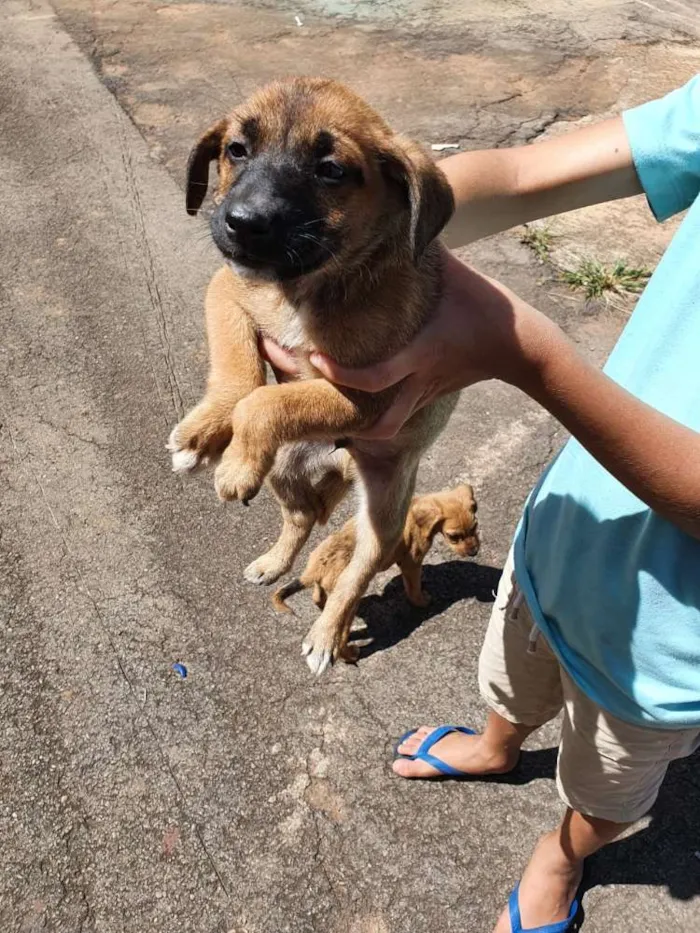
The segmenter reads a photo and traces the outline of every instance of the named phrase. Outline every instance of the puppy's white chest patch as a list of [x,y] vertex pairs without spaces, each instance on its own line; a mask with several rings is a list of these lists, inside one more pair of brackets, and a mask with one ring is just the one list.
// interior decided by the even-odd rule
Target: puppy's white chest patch
[[289,306],[281,331],[278,338],[278,343],[283,347],[289,350],[294,350],[303,347],[307,342],[306,332],[304,324],[305,318],[304,308],[293,308]]

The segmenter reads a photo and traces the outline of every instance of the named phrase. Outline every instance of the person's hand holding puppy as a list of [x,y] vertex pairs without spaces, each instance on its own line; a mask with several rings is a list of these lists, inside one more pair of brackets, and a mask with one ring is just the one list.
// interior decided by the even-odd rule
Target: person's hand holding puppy
[[[556,324],[497,282],[469,268],[450,255],[445,255],[442,296],[436,315],[411,344],[384,363],[363,369],[348,369],[319,354],[311,354],[311,361],[329,381],[374,393],[403,380],[403,387],[393,405],[363,437],[391,438],[417,409],[443,394],[495,377],[521,389],[547,409],[608,471],[649,506],[695,538],[700,537],[700,477],[685,466],[679,479],[678,464],[697,463],[698,434],[642,402],[586,360]],[[284,359],[275,348],[265,343],[264,350],[270,359],[286,371],[293,371],[290,358]]]
[[[436,398],[487,379],[495,378],[517,385],[525,391],[538,369],[548,336],[563,335],[555,325],[503,285],[463,264],[445,249],[443,253],[443,294],[434,318],[407,347],[386,361],[371,367],[356,369],[341,366],[329,357],[317,353],[311,354],[310,361],[326,379],[339,385],[374,393],[401,382],[402,388],[393,405],[362,437],[384,439],[393,437],[416,411]],[[270,341],[263,340],[263,352],[274,366],[290,374],[296,372],[296,362],[293,356]]]

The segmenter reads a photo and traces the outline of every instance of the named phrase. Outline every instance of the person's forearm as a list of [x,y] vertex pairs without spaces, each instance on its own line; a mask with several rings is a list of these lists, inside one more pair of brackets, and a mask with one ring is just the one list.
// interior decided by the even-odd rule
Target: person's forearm
[[585,360],[556,325],[539,316],[525,325],[522,343],[536,363],[514,382],[524,391],[552,413],[605,469],[651,508],[692,536],[700,539],[700,435],[640,401]]
[[465,152],[439,162],[453,189],[456,203],[455,214],[445,230],[444,240],[451,249],[527,222],[601,202],[632,196],[641,192],[622,119],[618,117],[544,142],[507,149]]

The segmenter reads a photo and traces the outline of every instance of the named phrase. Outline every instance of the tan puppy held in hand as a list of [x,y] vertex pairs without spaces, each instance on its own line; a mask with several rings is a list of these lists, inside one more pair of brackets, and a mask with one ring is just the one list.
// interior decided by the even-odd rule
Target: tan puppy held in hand
[[[269,85],[215,124],[204,135],[191,153],[188,169],[187,210],[196,214],[206,194],[210,161],[218,163],[218,184],[210,231],[227,265],[213,279],[205,302],[211,367],[205,399],[173,430],[169,442],[174,469],[184,471],[220,457],[214,483],[221,499],[249,502],[267,480],[283,506],[284,528],[278,545],[248,568],[247,578],[268,583],[287,570],[317,521],[325,519],[353,483],[358,491],[358,533],[354,553],[301,647],[310,669],[318,674],[343,653],[356,607],[369,582],[394,551],[404,528],[420,457],[442,432],[456,403],[457,393],[438,399],[417,412],[390,442],[354,438],[375,422],[395,398],[396,388],[375,395],[336,387],[320,377],[308,360],[314,348],[349,366],[364,366],[389,358],[411,341],[435,311],[440,292],[441,253],[435,239],[451,215],[455,204],[445,176],[420,147],[396,135],[364,101],[344,86],[327,79],[297,78]],[[295,354],[303,377],[276,385],[264,385],[264,367],[258,352],[258,336],[265,335]],[[353,438],[348,451],[336,449],[335,440]]]
[[[435,493],[415,497],[411,504],[401,540],[379,571],[387,570],[396,563],[401,572],[407,598],[415,607],[426,607],[431,599],[421,587],[422,566],[437,534],[441,534],[448,545],[459,557],[474,557],[478,552],[480,544],[476,514],[477,506],[471,485],[465,485]],[[351,560],[356,541],[356,522],[352,518],[337,532],[328,536],[312,553],[301,576],[278,589],[271,598],[276,611],[291,612],[285,600],[296,593],[312,587],[312,599],[321,610],[342,572]]]

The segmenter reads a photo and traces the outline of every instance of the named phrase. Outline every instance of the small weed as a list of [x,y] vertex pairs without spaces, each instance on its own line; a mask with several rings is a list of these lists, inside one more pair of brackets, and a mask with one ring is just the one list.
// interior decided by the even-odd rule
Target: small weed
[[520,242],[532,250],[540,263],[543,263],[549,259],[554,236],[549,227],[545,226],[536,226],[525,225],[524,231],[520,237]]
[[631,267],[619,260],[609,267],[595,259],[583,259],[575,269],[562,271],[561,276],[563,281],[573,289],[582,289],[587,300],[607,298],[613,295],[636,294],[641,292],[649,280],[651,273],[649,269]]

